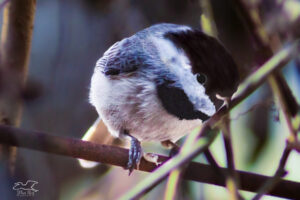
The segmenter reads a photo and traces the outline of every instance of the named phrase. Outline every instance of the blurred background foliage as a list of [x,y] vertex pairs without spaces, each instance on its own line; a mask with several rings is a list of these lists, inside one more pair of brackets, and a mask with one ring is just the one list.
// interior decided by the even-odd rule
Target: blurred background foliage
[[[242,79],[258,66],[259,60],[256,55],[259,50],[255,47],[247,29],[241,20],[232,0],[191,1],[175,0],[162,0],[158,1],[136,0],[37,0],[37,4],[29,68],[28,82],[38,89],[40,95],[37,99],[25,102],[21,127],[32,130],[40,130],[59,135],[80,138],[97,117],[97,112],[88,104],[88,94],[90,78],[96,61],[110,45],[119,40],[155,23],[166,22],[189,25],[196,28],[200,28],[202,14],[210,15],[207,20],[214,19],[213,23],[216,35],[230,51],[238,64]],[[0,167],[0,195],[6,199],[15,199],[15,193],[12,189],[13,183],[17,181],[35,180],[39,182],[35,199],[115,199],[149,174],[136,171],[129,177],[127,171],[120,168],[101,165],[93,169],[87,170],[81,168],[76,159],[48,154],[20,148],[18,152],[16,170],[17,180],[11,180],[6,178],[4,169]],[[272,175],[275,171],[285,144],[285,139],[288,133],[281,116],[273,101],[267,85],[264,85],[233,111],[231,115],[235,161],[237,169],[268,175]],[[268,0],[249,1],[249,5],[258,10],[267,33],[278,35],[276,42],[283,46],[294,38],[299,36],[299,26],[291,26],[289,22],[299,21],[300,11],[300,2],[295,0],[278,1]],[[177,199],[229,199],[225,188],[194,182],[182,181]],[[282,71],[299,103],[300,62],[296,60],[292,62]],[[289,173],[286,178],[296,181],[300,181],[300,157],[293,152],[288,162],[287,167]],[[225,166],[224,148],[221,138],[217,138],[211,147],[213,154],[221,166]],[[165,187],[165,181],[149,193],[144,199],[162,199]],[[167,154],[169,153],[162,149],[159,144],[148,143],[144,145],[146,151]],[[254,194],[242,192],[248,200]],[[200,155],[196,160],[200,162],[207,162]],[[279,199],[266,196],[262,199]],[[1,13],[0,26],[2,22],[2,9]]]

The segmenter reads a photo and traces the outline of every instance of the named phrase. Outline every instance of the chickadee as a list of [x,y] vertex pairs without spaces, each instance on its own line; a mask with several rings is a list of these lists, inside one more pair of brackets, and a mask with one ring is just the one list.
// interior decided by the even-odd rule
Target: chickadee
[[131,141],[127,168],[131,172],[140,161],[142,154],[141,141],[156,141],[161,142],[168,141],[175,142],[211,117],[224,102],[216,98],[216,94],[226,97],[230,97],[236,89],[239,77],[236,65],[231,56],[216,39],[207,35],[200,31],[187,26],[163,23],[154,25],[139,32],[112,45],[97,62],[91,81],[90,94],[90,101],[107,127],[112,136]]

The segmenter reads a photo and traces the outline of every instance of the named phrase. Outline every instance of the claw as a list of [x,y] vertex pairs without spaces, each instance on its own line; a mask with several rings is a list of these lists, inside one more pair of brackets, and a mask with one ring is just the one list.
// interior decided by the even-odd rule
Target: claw
[[131,141],[131,146],[129,150],[129,156],[127,165],[126,169],[130,170],[129,171],[129,175],[130,175],[135,167],[138,168],[142,155],[142,149],[139,141],[135,138],[131,136],[130,135]]
[[162,161],[158,161],[159,157],[158,155],[151,153],[145,153],[144,152],[143,157],[146,161],[151,162],[155,164],[157,165],[155,166],[158,166],[162,164]]
[[216,94],[216,98],[225,102],[222,104],[225,105],[228,109],[229,105],[231,99],[228,97],[224,97],[218,94]]

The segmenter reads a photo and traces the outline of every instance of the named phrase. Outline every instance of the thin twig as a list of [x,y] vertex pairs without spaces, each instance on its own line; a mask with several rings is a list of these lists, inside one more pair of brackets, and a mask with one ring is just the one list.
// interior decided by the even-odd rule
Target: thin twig
[[291,152],[291,149],[287,148],[286,147],[281,157],[279,165],[275,173],[272,178],[268,179],[257,192],[258,193],[254,196],[253,200],[259,200],[262,196],[270,191],[275,185],[279,183],[280,179],[286,175],[287,173],[284,169],[288,158]]
[[279,69],[284,66],[296,55],[299,50],[299,43],[297,40],[296,42],[288,47],[283,49],[276,54],[265,63],[257,70],[250,75],[248,77],[243,83],[241,83],[239,87],[237,92],[233,95],[233,99],[230,102],[227,109],[224,105],[209,121],[212,127],[213,126],[217,126],[216,122],[220,122],[218,121],[223,117],[234,107],[240,103],[247,97],[251,94],[267,79],[268,75]]
[[299,141],[293,143],[287,142],[288,148],[292,149],[298,152],[299,154],[300,152],[300,145]]
[[[155,170],[151,175],[152,176],[148,176],[128,192],[121,197],[120,199],[124,200],[131,199],[139,198],[147,189],[160,182],[173,170],[177,168],[182,166],[187,163],[200,153],[204,151],[211,144],[215,137],[216,137],[217,133],[216,131],[211,131],[212,132],[206,136],[208,137],[202,138],[201,138],[196,142],[194,144],[191,148],[187,153],[182,151],[180,152],[175,156],[171,159],[166,162],[166,163]],[[201,135],[209,131],[210,131],[210,127],[209,128],[208,124],[204,124],[200,132]],[[191,135],[198,135],[198,132],[193,132],[195,133],[191,133]]]
[[236,200],[240,199],[239,200],[243,199],[243,198],[238,191],[239,180],[238,180],[235,169],[234,158],[232,146],[231,135],[230,125],[229,116],[227,116],[223,121],[222,127],[222,132],[223,138],[226,154],[227,163],[228,171],[226,184],[228,189],[230,193],[231,199]]
[[289,112],[287,104],[289,103],[287,102],[285,102],[285,98],[282,96],[285,94],[282,94],[278,84],[276,82],[275,78],[271,77],[269,79],[270,86],[271,84],[272,91],[275,97],[279,98],[278,99],[277,103],[280,105],[278,105],[282,110],[282,112],[290,134],[288,141],[291,143],[296,143],[297,141],[297,130],[295,129],[294,128],[291,121],[292,117],[290,112]]
[[[231,0],[233,1],[238,13],[239,13],[241,18],[244,22],[245,26],[248,30],[254,40],[256,46],[259,51],[257,51],[256,55],[259,59],[259,63],[264,62],[273,56],[274,47],[272,45],[271,40],[271,36],[267,34],[259,16],[258,10],[253,8],[249,8],[245,0]],[[287,111],[294,117],[299,109],[299,107],[296,100],[282,75],[278,72],[276,72],[272,75],[275,80],[277,85],[283,95],[284,101],[288,103],[286,106]]]
[[230,121],[238,120],[241,117],[247,114],[256,110],[261,107],[267,107],[274,103],[273,99],[269,98],[271,99],[264,99],[256,103],[252,106],[246,110],[241,112],[237,114],[235,115],[237,116],[231,117],[230,116]]
[[[281,108],[290,133],[288,140],[289,143],[297,143],[297,135],[296,131],[292,125],[291,118],[295,117],[296,119],[299,108],[299,106],[286,82],[280,73],[275,73],[269,76],[268,81],[275,97],[277,97],[279,101],[279,105]],[[248,29],[255,41],[256,46],[260,49],[258,56],[262,57],[263,60],[266,60],[273,55],[273,50],[270,38],[270,35],[267,34],[260,20],[259,15],[257,10],[251,9],[247,6],[244,0],[233,0],[238,10]],[[286,148],[282,156],[281,161],[273,178],[267,181],[258,192],[254,199],[258,199],[265,193],[275,186],[279,177],[281,177],[285,167],[286,161],[290,155],[291,149]]]
[[170,174],[167,182],[167,186],[165,190],[165,193],[164,200],[171,200],[175,199],[178,186],[181,176],[182,172],[180,168],[173,170]]
[[276,84],[276,80],[272,77],[270,77],[269,80],[274,96],[279,98],[278,99],[279,105],[282,109],[283,113],[289,132],[290,136],[289,136],[287,141],[287,145],[283,153],[278,167],[272,179],[270,179],[266,182],[264,184],[258,191],[256,195],[254,196],[253,200],[257,200],[261,198],[261,197],[275,186],[278,182],[279,178],[280,178],[286,175],[285,168],[286,164],[292,149],[291,149],[289,144],[293,144],[293,143],[297,144],[298,140],[297,139],[297,133],[295,129],[293,127],[291,121],[292,115],[288,112],[287,108],[286,104],[287,104],[282,96],[283,95],[278,87],[278,84]]
[[[181,175],[184,170],[181,170],[185,167],[183,165],[181,168],[177,168],[171,171],[167,182],[167,187],[165,191],[165,200],[173,200],[176,195],[177,190]],[[198,134],[190,134],[187,138],[182,147],[180,150],[180,151],[182,154],[187,153],[189,152],[195,141],[197,141]],[[194,130],[195,132],[199,132],[199,130]],[[206,151],[205,149],[204,151]]]
[[208,149],[204,151],[204,155],[209,164],[210,164],[215,171],[216,174],[220,176],[223,176],[224,180],[225,178],[226,177],[224,173],[223,175],[221,169],[219,165],[213,156],[209,149]]

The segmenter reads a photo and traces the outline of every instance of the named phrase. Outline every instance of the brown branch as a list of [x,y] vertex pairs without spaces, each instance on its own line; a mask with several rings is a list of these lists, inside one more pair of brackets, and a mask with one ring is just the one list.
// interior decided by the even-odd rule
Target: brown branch
[[224,179],[227,176],[224,174],[222,174],[221,168],[213,156],[210,150],[208,149],[203,152],[205,157],[207,161],[211,166],[214,170],[217,175],[219,176],[223,176]]
[[299,140],[296,142],[292,142],[294,143],[287,142],[287,148],[293,149],[294,150],[298,152],[299,154],[300,152],[300,144]]
[[[19,126],[22,107],[22,99],[20,94],[25,82],[27,73],[31,44],[32,33],[35,9],[36,5],[35,0],[9,0],[11,1],[6,1],[0,6],[5,6],[3,14],[3,20],[0,45],[0,63],[1,87],[0,94],[1,92],[0,107],[0,124]],[[16,149],[3,146],[1,146],[3,159],[8,161],[8,167],[10,168],[10,172],[13,173],[16,151]]]
[[[0,125],[0,143],[50,153],[84,159],[122,167],[126,167],[128,159],[128,150],[122,148],[111,146],[97,144],[76,139],[50,135],[42,132],[28,131],[8,126]],[[183,177],[184,179],[218,185],[225,186],[225,178],[217,175],[212,167],[208,165],[192,162],[188,167]],[[296,182],[279,179],[279,182],[276,187],[271,190],[268,194],[280,197],[298,199],[300,198],[300,194],[298,191],[300,187],[300,183]],[[261,184],[270,178],[266,176],[241,171],[237,171],[237,174],[240,178],[240,189],[253,192],[257,190]],[[151,172],[157,168],[155,164],[142,159],[139,170],[149,172]],[[159,155],[159,161],[165,161],[169,158]],[[228,173],[227,169],[223,168],[219,168],[224,174]]]

